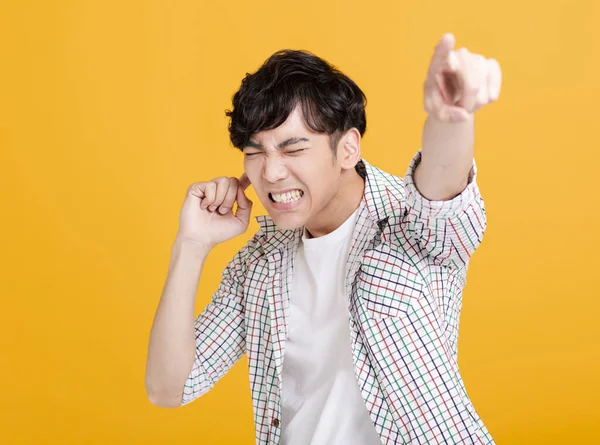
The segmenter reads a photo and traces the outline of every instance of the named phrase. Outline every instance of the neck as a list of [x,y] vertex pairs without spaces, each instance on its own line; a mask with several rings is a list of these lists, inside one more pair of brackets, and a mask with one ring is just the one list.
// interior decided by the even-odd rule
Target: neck
[[332,232],[342,225],[352,214],[359,206],[363,198],[365,183],[363,179],[358,174],[355,169],[351,169],[344,172],[336,195],[319,214],[319,216],[306,224],[306,229],[311,238],[319,237]]

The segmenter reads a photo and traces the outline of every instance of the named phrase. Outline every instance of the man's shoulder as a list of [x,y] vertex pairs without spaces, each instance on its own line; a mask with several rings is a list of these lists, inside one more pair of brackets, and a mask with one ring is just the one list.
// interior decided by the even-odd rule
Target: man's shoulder
[[364,200],[373,218],[379,221],[387,219],[389,223],[397,223],[404,216],[406,191],[404,177],[387,172],[364,161],[363,163],[365,172],[365,185]]
[[373,193],[385,191],[397,198],[403,197],[405,193],[405,186],[404,177],[384,170],[363,160],[361,161],[364,166],[364,170],[366,174],[367,186],[364,192],[368,192],[370,188]]
[[246,243],[243,247],[239,249],[235,256],[231,261],[231,262],[243,267],[247,266],[252,260],[258,258],[263,255],[263,251],[262,247],[264,242],[265,234],[260,228]]
[[238,253],[238,258],[248,263],[259,259],[268,257],[281,248],[291,243],[300,236],[300,230],[279,230],[269,215],[259,216],[255,218],[260,227],[254,235]]

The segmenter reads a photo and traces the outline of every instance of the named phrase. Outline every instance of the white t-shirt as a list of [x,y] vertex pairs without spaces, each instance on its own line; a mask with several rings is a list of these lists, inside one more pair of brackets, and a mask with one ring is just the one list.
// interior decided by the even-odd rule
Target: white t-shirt
[[351,352],[347,296],[344,289],[345,269],[352,235],[358,214],[358,210],[332,233],[310,240],[304,233],[295,262],[290,305],[288,335],[284,357],[282,375],[282,445],[382,445],[367,411],[355,376]]

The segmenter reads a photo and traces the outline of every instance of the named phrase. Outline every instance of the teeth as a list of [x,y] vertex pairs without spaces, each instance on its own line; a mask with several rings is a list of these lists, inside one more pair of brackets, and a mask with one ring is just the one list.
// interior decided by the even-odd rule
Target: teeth
[[289,203],[294,202],[298,200],[302,197],[303,193],[299,190],[293,190],[293,191],[282,194],[276,194],[272,193],[271,195],[274,201],[278,203]]

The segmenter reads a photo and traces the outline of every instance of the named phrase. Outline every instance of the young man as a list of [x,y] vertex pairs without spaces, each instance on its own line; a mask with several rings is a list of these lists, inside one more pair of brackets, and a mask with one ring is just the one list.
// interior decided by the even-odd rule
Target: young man
[[[231,143],[243,151],[245,173],[240,179],[223,177],[190,185],[181,211],[179,232],[173,247],[169,272],[151,332],[146,377],[148,397],[156,405],[170,407],[186,404],[210,390],[244,353],[248,355],[257,444],[490,444],[494,443],[468,397],[457,366],[458,321],[468,261],[483,237],[486,221],[483,201],[478,191],[473,153],[473,112],[498,98],[502,76],[497,62],[455,47],[453,35],[445,35],[436,47],[424,87],[427,118],[421,148],[412,161],[404,179],[383,172],[360,158],[360,142],[366,128],[365,97],[354,82],[324,61],[306,52],[282,51],[275,54],[255,73],[246,77],[233,99],[230,129]],[[251,183],[270,216],[257,218],[261,228],[228,265],[212,301],[194,321],[194,301],[205,258],[214,246],[247,231],[252,205],[243,191]]]

